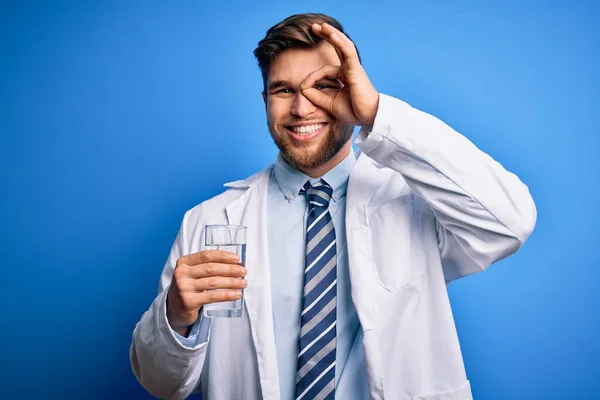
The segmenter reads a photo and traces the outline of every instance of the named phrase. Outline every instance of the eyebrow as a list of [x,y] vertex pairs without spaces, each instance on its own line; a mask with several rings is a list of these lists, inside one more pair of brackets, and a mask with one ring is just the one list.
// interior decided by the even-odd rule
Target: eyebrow
[[271,91],[278,88],[290,86],[290,84],[288,81],[282,80],[272,82],[268,87],[268,90]]

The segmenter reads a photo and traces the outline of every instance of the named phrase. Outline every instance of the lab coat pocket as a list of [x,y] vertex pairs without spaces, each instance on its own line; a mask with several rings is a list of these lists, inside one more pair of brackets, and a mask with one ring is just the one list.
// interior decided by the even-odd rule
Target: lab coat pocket
[[413,396],[411,400],[473,400],[471,389],[469,381],[466,381],[462,386],[456,389],[428,395],[422,396]]
[[383,204],[368,207],[368,218],[370,245],[372,252],[373,268],[379,284],[387,290],[392,291],[403,287],[410,283],[424,273],[425,256],[415,211],[413,193],[391,199]]

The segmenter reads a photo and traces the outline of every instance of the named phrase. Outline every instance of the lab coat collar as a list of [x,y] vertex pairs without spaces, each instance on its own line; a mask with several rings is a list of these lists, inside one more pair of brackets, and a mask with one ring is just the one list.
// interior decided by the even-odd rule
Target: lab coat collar
[[262,178],[269,175],[274,165],[270,165],[270,166],[263,170],[256,173],[245,179],[229,182],[224,184],[225,187],[236,188],[240,189],[249,188],[253,186],[258,181]]
[[271,286],[269,269],[267,224],[265,223],[267,216],[267,202],[268,184],[272,166],[264,170],[246,179],[228,183],[227,187],[238,189],[247,189],[241,195],[230,202],[225,207],[228,224],[247,226],[246,263],[247,274],[246,279],[248,284],[244,294],[245,307],[250,323],[250,327],[258,361],[258,369],[263,399],[279,399],[279,383],[272,311]]

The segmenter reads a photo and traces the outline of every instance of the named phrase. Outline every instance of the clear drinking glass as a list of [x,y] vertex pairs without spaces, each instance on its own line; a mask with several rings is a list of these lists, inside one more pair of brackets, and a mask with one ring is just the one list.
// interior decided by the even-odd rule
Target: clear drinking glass
[[[207,225],[205,228],[205,249],[210,250],[219,250],[228,251],[237,254],[241,265],[245,266],[246,236],[248,227],[235,225]],[[203,306],[203,314],[207,317],[239,317],[243,316],[244,302],[244,290],[240,289],[242,293],[242,297],[234,301],[219,302],[207,304]],[[230,289],[221,289],[225,291]]]

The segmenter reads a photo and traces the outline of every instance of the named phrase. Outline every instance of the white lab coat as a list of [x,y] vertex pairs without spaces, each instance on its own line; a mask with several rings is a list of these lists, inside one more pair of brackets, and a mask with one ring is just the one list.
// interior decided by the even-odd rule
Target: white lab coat
[[[374,127],[370,133],[361,130],[356,142],[361,151],[348,183],[346,224],[352,297],[363,330],[359,334],[365,349],[370,398],[377,399],[463,400],[473,398],[465,371],[447,291],[447,282],[485,269],[492,263],[517,251],[533,230],[536,219],[536,209],[527,187],[515,176],[457,132],[436,118],[418,110],[399,100],[382,94]],[[227,184],[228,190],[187,212],[160,279],[159,294],[135,328],[130,353],[133,370],[140,383],[154,396],[167,399],[185,399],[200,383],[206,399],[280,399],[274,334],[267,240],[267,190],[271,166],[247,179]],[[243,224],[248,227],[246,313],[239,319],[213,318],[208,342],[187,349],[176,339],[166,320],[165,301],[174,266],[179,257],[202,250],[204,224]]]

